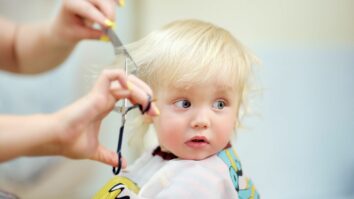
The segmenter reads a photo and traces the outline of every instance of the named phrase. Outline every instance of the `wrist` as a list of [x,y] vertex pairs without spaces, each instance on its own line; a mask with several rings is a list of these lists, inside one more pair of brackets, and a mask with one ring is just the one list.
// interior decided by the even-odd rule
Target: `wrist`
[[55,30],[50,30],[49,37],[50,41],[51,39],[52,44],[56,49],[61,50],[64,52],[66,52],[70,53],[75,47],[78,43],[80,41],[72,39],[62,33],[58,32],[55,32]]
[[[23,145],[25,146],[24,155],[29,156],[57,155],[58,155],[58,145],[56,141],[57,127],[57,122],[54,117],[50,114],[39,114],[31,116],[24,120],[24,128],[27,128],[28,132],[24,134],[26,134],[27,140],[22,141],[28,143]],[[21,140],[18,142],[22,142]]]
[[56,113],[54,113],[47,115],[48,119],[48,122],[51,129],[49,135],[50,133],[49,138],[47,146],[47,150],[52,154],[49,155],[61,155],[63,152],[63,147],[64,145],[62,139],[62,135],[65,131],[65,126],[63,122],[61,114],[58,112]]
[[69,158],[76,158],[76,154],[73,150],[77,144],[76,142],[80,137],[81,133],[86,126],[82,119],[86,117],[88,114],[82,111],[82,104],[84,104],[84,98],[83,98],[61,110],[51,115],[52,119],[57,129],[53,132],[54,136],[53,143],[56,147],[56,154],[58,155],[65,156]]
[[52,138],[51,142],[53,146],[53,155],[66,155],[67,147],[72,139],[71,139],[70,135],[72,135],[71,131],[73,131],[73,127],[71,122],[71,116],[72,115],[68,114],[67,108],[52,114],[50,116],[53,128],[52,134]]
[[66,26],[60,25],[64,23],[60,19],[56,18],[52,20],[47,24],[46,25],[46,32],[45,30],[46,36],[54,46],[59,49],[70,50],[72,50],[76,45],[79,41],[79,40],[71,38],[71,37],[64,33],[71,31],[64,27]]

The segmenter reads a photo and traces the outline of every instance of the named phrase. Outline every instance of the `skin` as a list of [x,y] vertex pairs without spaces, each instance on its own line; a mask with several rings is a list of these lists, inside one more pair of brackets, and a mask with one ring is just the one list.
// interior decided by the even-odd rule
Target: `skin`
[[238,106],[234,99],[236,99],[236,93],[230,88],[226,88],[213,81],[203,85],[193,85],[186,88],[169,87],[162,89],[157,92],[158,101],[156,102],[158,107],[161,112],[161,117],[152,118],[154,123],[160,145],[163,151],[171,152],[182,159],[201,160],[215,154],[222,149],[229,143],[231,136],[234,131],[237,118]]
[[[59,155],[75,159],[91,159],[117,167],[117,154],[101,145],[98,140],[99,128],[104,117],[113,109],[115,102],[122,98],[127,98],[134,104],[138,103],[146,106],[148,92],[152,97],[152,91],[145,83],[133,76],[127,77],[121,70],[108,70],[103,72],[93,88],[88,94],[69,106],[51,114],[37,114],[24,116],[8,115],[0,115],[0,162],[23,156]],[[35,74],[47,71],[54,68],[64,61],[72,51],[79,41],[86,39],[98,39],[105,34],[104,29],[111,27],[114,19],[117,2],[113,0],[63,0],[60,10],[53,20],[47,22],[34,24],[17,24],[0,16],[0,69],[9,72],[23,74]],[[146,114],[150,116],[158,116],[158,110],[153,103],[151,108]],[[93,28],[92,24],[99,24],[100,29]],[[118,4],[124,2],[118,0]]]
[[[63,0],[60,10],[53,20],[47,22],[32,24],[17,24],[9,20],[0,17],[0,36],[1,40],[0,45],[0,69],[10,72],[28,74],[33,74],[47,71],[55,67],[64,61],[72,51],[78,42],[84,39],[99,39],[104,33],[102,29],[107,28],[107,20],[112,22],[115,18],[115,10],[117,3],[113,0]],[[91,27],[93,23],[99,24],[102,28],[100,31]]]
[[[113,151],[106,148],[100,144],[98,138],[99,130],[102,120],[109,112],[113,110],[115,103],[122,98],[127,98],[134,104],[138,103],[146,107],[148,102],[147,93],[153,96],[151,90],[145,83],[134,76],[127,77],[124,71],[120,70],[106,70],[101,75],[92,89],[88,94],[69,106],[55,113],[49,114],[41,114],[25,116],[0,116],[0,162],[23,156],[32,156],[59,155],[74,159],[90,159],[114,166],[117,166],[117,154]],[[151,107],[146,114],[153,117],[160,113],[153,102]],[[125,162],[122,166],[125,167]]]

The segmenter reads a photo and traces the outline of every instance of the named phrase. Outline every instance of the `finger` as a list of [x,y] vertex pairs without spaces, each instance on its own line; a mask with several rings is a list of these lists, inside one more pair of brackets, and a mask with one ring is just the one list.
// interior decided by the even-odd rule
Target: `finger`
[[[134,104],[140,104],[143,106],[143,110],[144,109],[150,105],[147,103],[151,103],[150,107],[146,113],[152,116],[156,116],[160,114],[160,113],[156,105],[150,101],[152,96],[146,91],[146,90],[150,90],[148,89],[142,88],[138,86],[139,85],[135,82],[131,84],[135,85],[130,89],[131,93],[129,100]],[[131,79],[129,79],[129,82],[131,82]],[[150,95],[150,97],[148,96]]]
[[127,162],[125,158],[123,156],[121,160],[122,160],[122,167],[123,169],[127,167]]
[[75,31],[76,37],[80,39],[84,38],[87,39],[99,39],[103,35],[105,34],[101,31],[87,26],[83,26],[81,27],[77,27]]
[[[127,98],[134,104],[140,104],[147,108],[149,101],[147,93],[147,91],[145,91],[150,89],[145,89],[140,87],[139,84],[135,84],[138,81],[134,80],[132,81],[136,82],[134,83],[127,81],[127,77],[125,74],[125,72],[119,69],[107,69],[102,72],[102,73],[97,81],[97,82],[94,88],[97,92],[102,92],[102,90],[106,90],[107,88],[111,88],[112,82],[116,80],[123,89],[120,89],[118,86],[117,89],[113,89],[111,92],[116,99]],[[154,103],[152,103],[150,108],[147,113],[152,116],[156,116],[159,115],[159,111]],[[127,90],[130,91],[130,95],[128,97],[126,91],[123,90]],[[141,81],[140,79],[138,82]]]
[[143,81],[134,75],[129,75],[128,78],[128,80],[136,85],[140,88],[146,91],[146,93],[150,95],[152,98],[153,93],[151,88]]
[[128,90],[117,89],[113,89],[112,88],[111,93],[115,99],[120,100],[118,99],[127,98],[130,96],[131,92]]
[[145,90],[141,88],[136,84],[132,82],[131,83],[132,85],[130,89],[131,89],[131,94],[129,98],[130,101],[134,104],[140,104],[145,106],[148,102],[148,94]]
[[99,145],[95,153],[94,154],[91,159],[97,161],[113,166],[117,166],[118,164],[118,157],[117,153],[108,149],[101,145]]
[[109,19],[113,21],[115,20],[115,14],[116,2],[113,0],[91,0],[91,1],[94,5],[98,7],[98,8],[103,14],[105,16]]
[[125,72],[119,69],[107,69],[102,72],[95,85],[94,89],[100,92],[100,91],[110,89],[112,84],[112,82],[117,81],[117,83],[125,89],[128,89],[127,77],[125,74]]
[[160,114],[160,112],[158,108],[154,102],[151,103],[151,107],[147,112],[147,114],[151,116],[159,116]]
[[68,5],[68,9],[72,12],[76,14],[85,19],[87,19],[98,23],[103,26],[106,26],[106,20],[108,19],[95,5],[95,4],[89,1],[71,1],[70,5],[69,3]]
[[[154,101],[155,100],[153,96],[153,92],[150,86],[148,86],[145,82],[133,75],[129,75],[128,78],[129,79],[128,81],[133,83],[143,90],[144,90],[146,95],[150,95],[152,101]],[[147,112],[148,115],[154,116],[158,116],[160,113],[160,112],[155,103],[151,102],[151,107]],[[147,107],[148,105],[149,104],[144,105],[143,103],[144,107]],[[145,97],[148,98],[148,96]],[[148,104],[148,101],[147,102]]]

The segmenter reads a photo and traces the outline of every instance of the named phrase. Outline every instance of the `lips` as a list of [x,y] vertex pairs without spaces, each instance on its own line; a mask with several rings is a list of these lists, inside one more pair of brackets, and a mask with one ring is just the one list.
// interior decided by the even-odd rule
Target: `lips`
[[205,146],[209,144],[209,143],[208,139],[204,136],[195,136],[193,137],[189,140],[186,142],[187,147],[188,146],[194,148],[200,148]]

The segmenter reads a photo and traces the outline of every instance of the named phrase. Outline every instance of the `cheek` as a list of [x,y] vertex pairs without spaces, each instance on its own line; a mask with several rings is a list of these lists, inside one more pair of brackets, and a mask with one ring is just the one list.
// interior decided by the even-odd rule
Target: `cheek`
[[174,119],[170,117],[159,117],[154,120],[155,129],[159,140],[160,142],[160,144],[165,144],[171,142],[177,141],[181,132],[183,128],[182,126],[184,126],[176,119]]
[[236,117],[231,114],[224,117],[220,120],[219,120],[217,128],[220,133],[220,134],[224,135],[225,138],[230,138],[235,130],[236,118]]
[[234,130],[233,126],[235,125],[221,125],[223,126],[219,128],[219,133],[218,133],[220,137],[219,138],[227,141],[228,142],[232,135],[234,131]]

